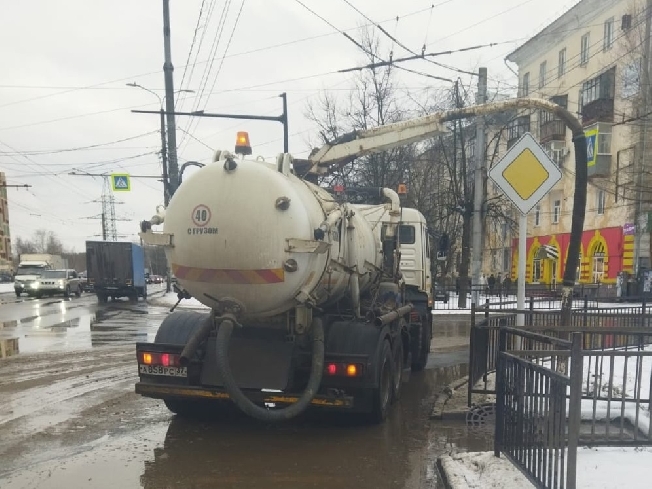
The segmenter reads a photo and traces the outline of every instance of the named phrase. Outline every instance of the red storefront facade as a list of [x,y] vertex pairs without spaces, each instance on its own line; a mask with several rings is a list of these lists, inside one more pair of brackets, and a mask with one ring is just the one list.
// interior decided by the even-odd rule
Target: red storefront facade
[[[580,266],[577,272],[577,281],[581,283],[615,283],[619,272],[633,272],[633,258],[634,236],[630,234],[625,234],[622,226],[583,231],[581,246]],[[526,262],[526,283],[550,284],[561,283],[567,258],[570,233],[563,233],[554,235],[537,236],[528,238],[526,244],[527,251]],[[518,239],[514,239],[512,245],[512,279],[517,277],[518,252]],[[542,245],[546,245],[548,250],[553,249],[551,254]]]

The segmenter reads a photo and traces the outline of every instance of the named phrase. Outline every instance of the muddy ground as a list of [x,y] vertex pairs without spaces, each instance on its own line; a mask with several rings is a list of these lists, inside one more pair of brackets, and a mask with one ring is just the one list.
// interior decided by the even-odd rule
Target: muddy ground
[[333,488],[433,488],[439,486],[434,464],[437,455],[457,450],[490,448],[491,434],[468,430],[462,421],[431,421],[428,416],[435,397],[443,386],[465,374],[468,351],[468,318],[459,315],[436,318],[431,357],[426,371],[412,377],[386,423],[373,427],[344,415],[325,415],[317,410],[285,424],[271,425],[257,422],[230,410],[208,419],[187,421],[173,416],[160,401],[138,397],[133,391],[137,379],[134,342],[152,340],[168,309],[140,301],[136,306],[125,302],[100,306],[90,294],[71,300],[49,299],[15,301],[9,294],[0,296],[0,482],[1,488],[202,488],[225,487],[252,488]]

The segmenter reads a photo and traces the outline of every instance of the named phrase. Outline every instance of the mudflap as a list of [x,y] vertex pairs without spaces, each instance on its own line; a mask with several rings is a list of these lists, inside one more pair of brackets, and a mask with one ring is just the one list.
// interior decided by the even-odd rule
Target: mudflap
[[[278,334],[274,331],[264,330],[260,328],[243,328],[234,332],[229,345],[229,359],[235,380],[242,389],[263,389],[285,391],[288,387],[291,379],[292,363],[294,344],[286,340],[282,331]],[[201,385],[210,386],[223,386],[223,381],[217,369],[215,336],[211,336],[208,340],[202,366]]]

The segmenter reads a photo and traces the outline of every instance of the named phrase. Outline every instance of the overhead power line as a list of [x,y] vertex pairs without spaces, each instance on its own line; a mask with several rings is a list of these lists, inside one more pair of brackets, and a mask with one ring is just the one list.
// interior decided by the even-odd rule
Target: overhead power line
[[152,131],[117,140],[92,145],[69,148],[41,150],[17,152],[6,152],[0,151],[0,155],[7,155],[11,154],[26,155],[56,154],[58,153],[82,151],[107,146],[141,138],[153,134],[158,133],[158,131]]

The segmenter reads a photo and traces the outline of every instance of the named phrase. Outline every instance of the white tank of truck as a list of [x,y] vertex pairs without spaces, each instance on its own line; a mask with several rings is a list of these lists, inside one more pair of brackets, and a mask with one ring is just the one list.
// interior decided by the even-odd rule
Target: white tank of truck
[[[214,162],[192,173],[177,190],[165,212],[163,233],[171,236],[172,245],[165,248],[173,272],[182,287],[198,300],[210,307],[215,307],[217,301],[234,300],[243,306],[242,316],[252,318],[270,317],[287,311],[300,304],[327,305],[350,293],[354,302],[377,278],[383,264],[382,246],[379,233],[375,231],[384,212],[373,213],[375,221],[366,220],[366,213],[354,205],[337,203],[328,192],[295,176],[290,170],[291,159],[289,155],[281,156],[276,163],[237,158],[227,152],[217,152]],[[397,193],[387,189],[377,190],[389,203],[379,208],[387,207],[394,222],[400,218],[400,206]]]

